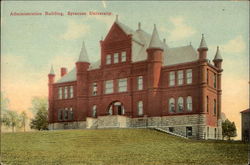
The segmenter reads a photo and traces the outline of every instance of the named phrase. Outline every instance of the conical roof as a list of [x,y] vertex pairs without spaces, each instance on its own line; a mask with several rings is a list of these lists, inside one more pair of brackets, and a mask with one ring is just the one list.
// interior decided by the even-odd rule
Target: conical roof
[[220,53],[219,46],[217,46],[217,50],[215,55],[214,60],[223,60],[221,54]]
[[204,36],[204,34],[202,34],[202,38],[200,44],[199,49],[208,49],[207,46]]
[[89,60],[85,45],[84,41],[83,41],[81,50],[78,61],[76,62],[89,62]]
[[156,25],[154,25],[154,29],[152,35],[148,49],[149,48],[158,48],[163,49],[163,45],[159,37],[158,32],[156,28]]
[[53,70],[53,65],[51,65],[51,68],[49,74],[51,75],[55,75],[54,68]]

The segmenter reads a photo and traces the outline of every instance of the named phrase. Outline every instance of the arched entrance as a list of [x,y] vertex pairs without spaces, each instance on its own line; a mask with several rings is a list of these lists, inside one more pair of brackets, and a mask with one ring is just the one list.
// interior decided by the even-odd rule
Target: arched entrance
[[125,113],[125,109],[123,105],[120,101],[116,101],[112,102],[108,107],[107,110],[107,114],[110,115],[124,115]]

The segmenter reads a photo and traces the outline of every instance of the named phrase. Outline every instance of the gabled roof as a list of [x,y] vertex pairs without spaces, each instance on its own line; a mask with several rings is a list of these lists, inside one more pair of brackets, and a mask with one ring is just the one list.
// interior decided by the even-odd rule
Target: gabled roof
[[[150,43],[152,36],[153,35],[151,35],[140,28],[136,30],[133,30],[129,27],[125,25],[117,20],[115,23],[128,35],[132,35],[132,62],[134,62],[143,61],[147,59],[147,48],[149,48]],[[198,55],[195,49],[191,45],[173,48],[169,48],[168,45],[161,41],[157,39],[157,44],[155,45],[161,45],[164,51],[163,56],[163,66],[168,66],[183,63],[190,62],[198,60]],[[57,83],[76,81],[76,70],[74,67],[70,72],[57,81]],[[85,56],[81,57],[81,55],[86,55],[87,53],[84,42],[83,44],[83,48],[85,49],[82,49],[80,55],[79,60],[88,61],[88,56]],[[100,68],[100,60],[90,64],[89,70],[97,69]],[[206,45],[205,41],[203,36],[203,41],[201,41],[201,46],[206,46]],[[84,58],[87,57],[87,59]]]
[[247,109],[240,112],[241,113],[250,113],[250,109]]
[[156,26],[157,25],[154,25],[154,29],[152,35],[148,49],[149,48],[158,48],[163,49],[163,42],[160,40]]
[[202,34],[202,38],[200,44],[199,49],[208,49],[207,46],[204,36],[204,34]]
[[214,60],[223,60],[221,54],[220,53],[219,46],[217,46],[217,50],[215,55]]

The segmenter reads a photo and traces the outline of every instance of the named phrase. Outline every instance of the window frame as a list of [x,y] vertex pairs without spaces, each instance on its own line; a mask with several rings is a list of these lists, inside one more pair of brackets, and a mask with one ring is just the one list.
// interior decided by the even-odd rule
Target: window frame
[[[126,51],[123,51],[121,52],[121,62],[126,62],[127,59],[127,54]],[[124,59],[126,59],[124,60]],[[125,58],[124,58],[125,57]]]
[[186,109],[188,112],[192,112],[193,110],[193,105],[192,101],[193,101],[191,96],[188,96],[186,99]]
[[[126,78],[120,78],[122,79],[118,79],[118,92],[127,92],[127,86],[128,82],[127,84],[128,79]],[[123,83],[125,84],[122,84]]]
[[143,90],[143,76],[138,76],[137,79],[137,90]]
[[171,71],[170,73],[169,71],[169,86],[175,86],[175,82],[176,84],[175,80],[176,78],[175,71]]
[[[106,80],[105,83],[105,94],[109,94],[114,93],[114,80]],[[112,84],[111,85],[108,89],[107,87],[108,83]],[[110,91],[107,90],[110,89]]]
[[[175,111],[175,99],[172,97],[171,97],[168,102],[169,111],[170,113],[174,113]],[[173,111],[172,109],[173,107]]]
[[177,73],[177,77],[178,81],[177,84],[179,85],[183,85],[184,77],[184,75],[183,70],[178,70]]
[[143,108],[143,101],[138,101],[137,106],[137,110],[138,116],[143,116],[144,115]]
[[95,82],[93,83],[92,84],[92,96],[96,96],[97,94],[98,86],[96,82]]
[[105,60],[106,64],[107,65],[108,65],[112,63],[112,61],[111,54],[107,54],[106,57],[106,62]]
[[114,53],[114,54],[113,58],[114,56],[113,63],[115,64],[119,63],[119,53]]
[[193,80],[193,76],[192,69],[187,69],[186,72],[186,83],[188,84],[192,84],[193,82],[192,78]]
[[[177,104],[178,105],[177,110],[178,113],[182,113],[184,110],[184,101],[183,97],[178,97]],[[179,108],[182,107],[182,109]]]

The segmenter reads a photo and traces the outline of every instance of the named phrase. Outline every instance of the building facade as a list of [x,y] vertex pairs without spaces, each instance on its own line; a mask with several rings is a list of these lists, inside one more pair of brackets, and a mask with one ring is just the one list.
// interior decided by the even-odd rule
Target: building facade
[[139,22],[137,30],[133,30],[126,26],[116,19],[104,40],[100,41],[101,54],[100,60],[95,63],[90,63],[86,49],[85,44],[83,43],[79,58],[72,70],[68,74],[66,68],[61,68],[61,76],[59,80],[55,81],[55,76],[53,66],[48,76],[49,82],[49,129],[56,129],[79,128],[104,128],[149,127],[160,127],[172,132],[186,136],[205,139],[221,139],[221,86],[222,60],[218,46],[212,65],[207,58],[207,53],[208,49],[203,34],[199,48],[196,51],[191,44],[186,46],[171,48],[167,45],[165,39],[161,42],[155,25],[151,35],[144,31]]
[[250,109],[246,109],[246,110],[241,111],[241,124],[242,132],[241,130],[242,134],[242,140],[245,141],[249,141],[250,133]]

